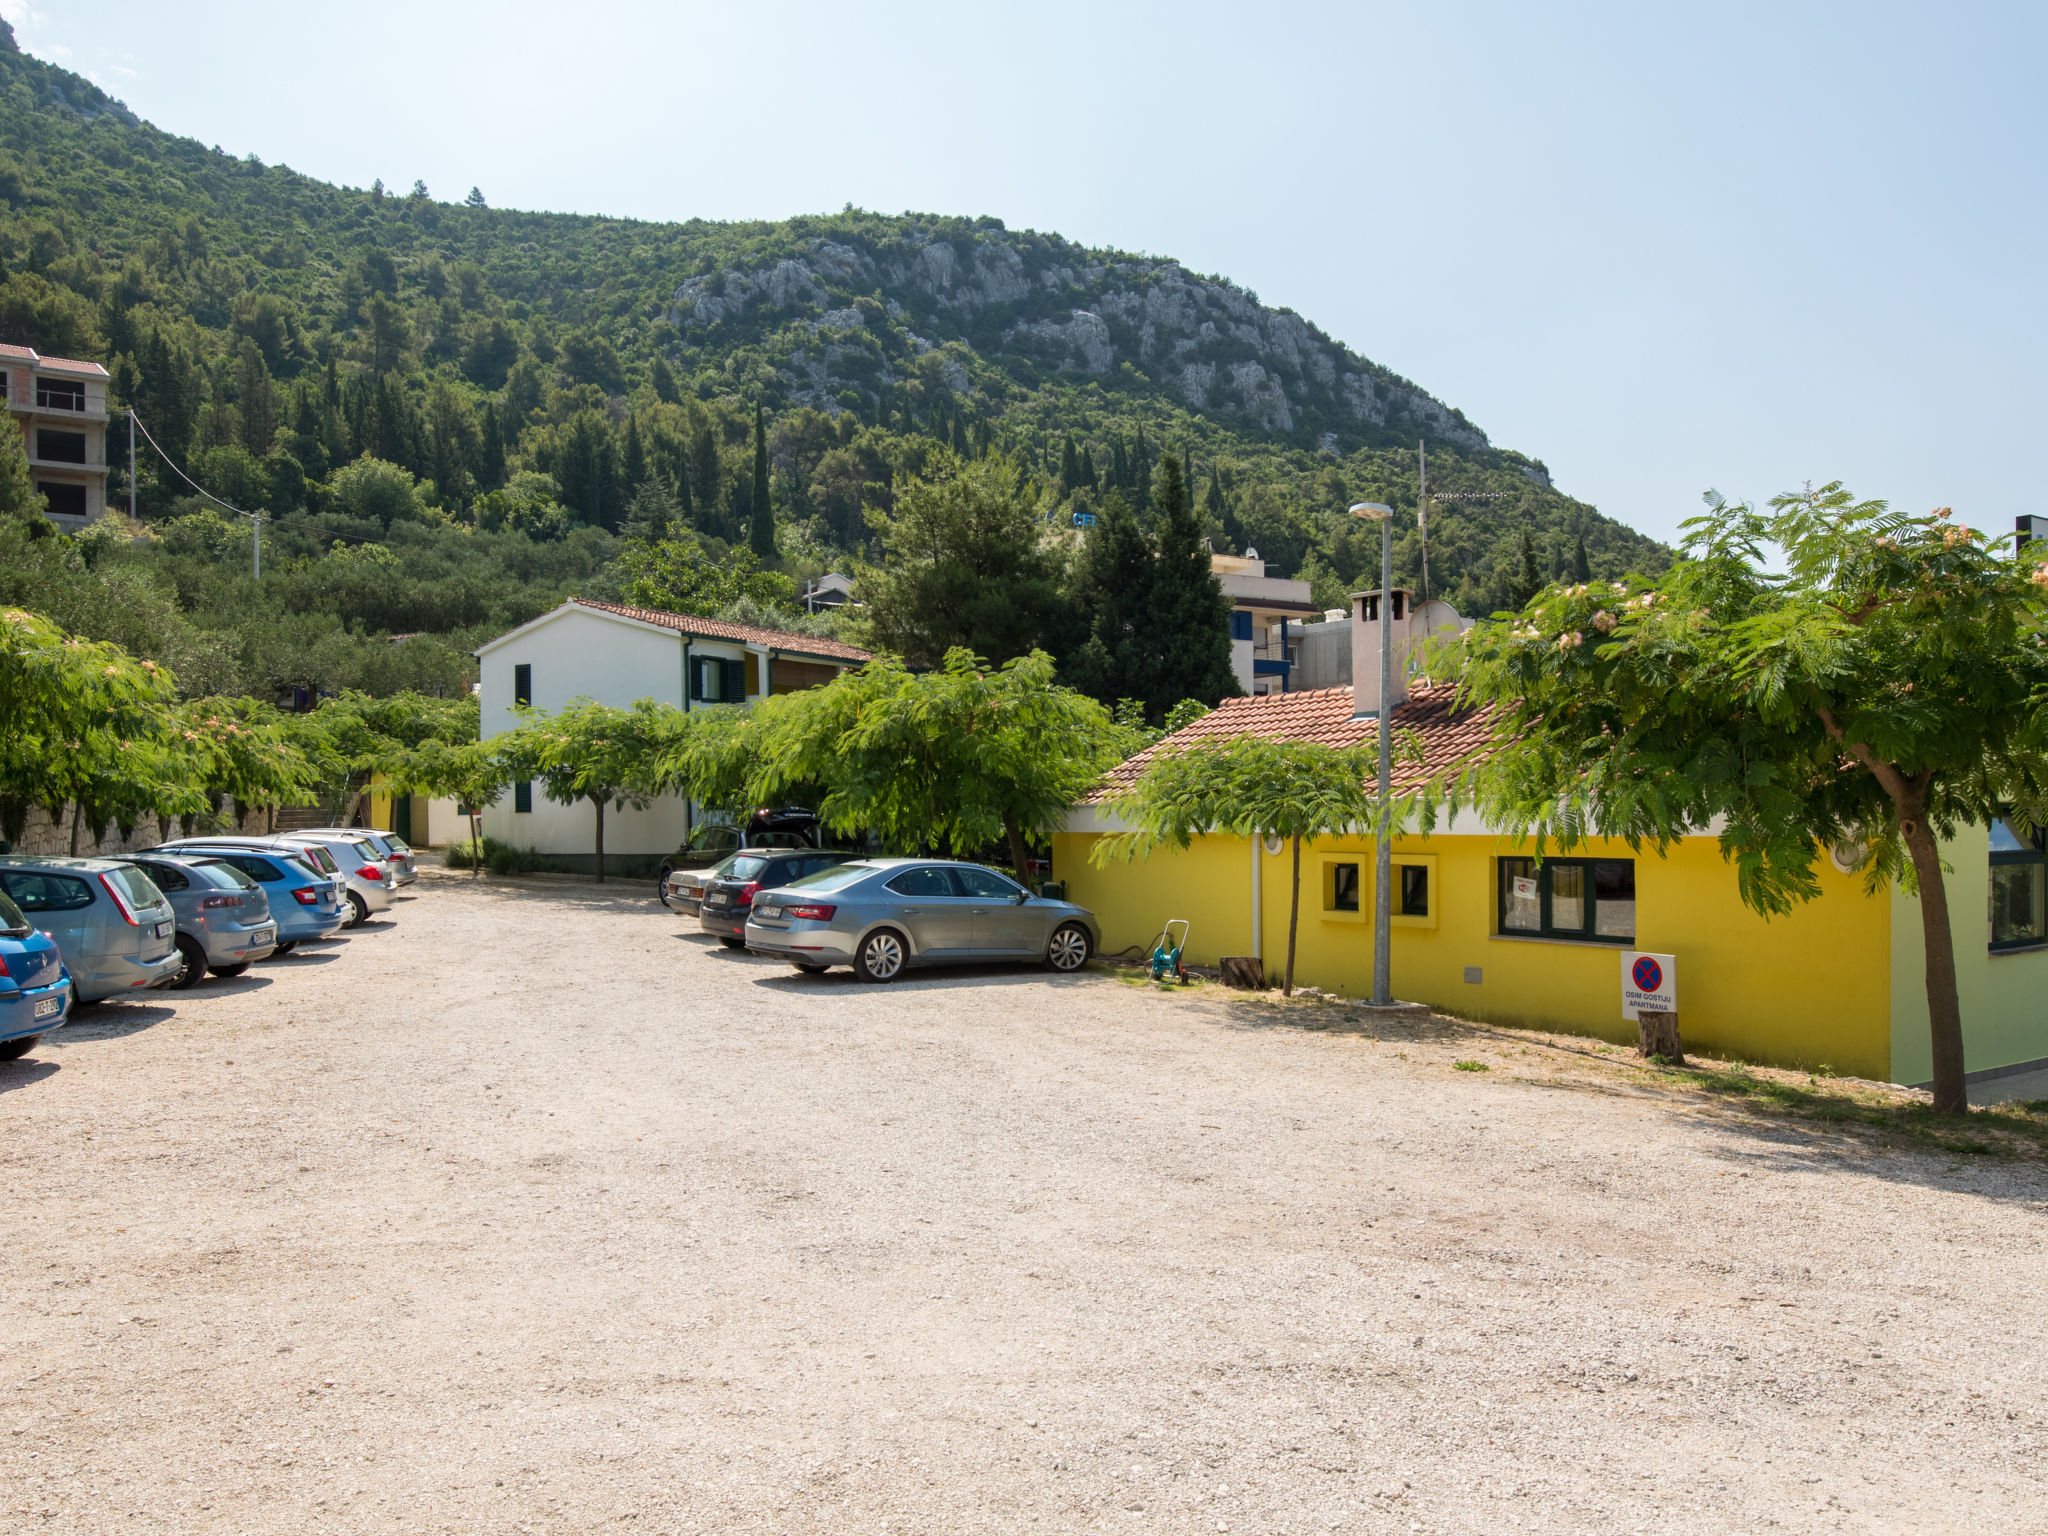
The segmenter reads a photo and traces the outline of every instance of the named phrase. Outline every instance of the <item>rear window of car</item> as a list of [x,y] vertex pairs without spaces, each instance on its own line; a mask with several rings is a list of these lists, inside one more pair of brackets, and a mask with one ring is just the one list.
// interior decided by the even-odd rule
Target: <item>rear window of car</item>
[[920,867],[904,871],[887,882],[887,888],[898,895],[909,897],[954,897],[957,893],[948,870],[942,867]]
[[408,853],[412,851],[409,844],[403,839],[393,834],[381,834],[381,838],[393,851],[401,853]]
[[5,893],[0,893],[0,932],[18,936],[30,932],[32,928],[19,907]]
[[381,836],[364,833],[357,836],[356,841],[366,844],[380,856],[387,856],[394,850]]
[[122,892],[131,905],[139,907],[160,905],[164,900],[163,893],[143,869],[125,865],[108,872],[108,877]]
[[768,858],[737,855],[730,860],[729,878],[744,881],[759,880],[771,862]]
[[256,882],[246,873],[224,859],[209,859],[195,865],[194,868],[215,885],[230,889],[247,890],[256,888]]
[[873,871],[874,866],[862,863],[842,863],[807,875],[790,883],[793,888],[828,891],[841,889],[852,884]]
[[94,898],[90,887],[83,879],[40,871],[10,870],[0,873],[0,884],[24,913],[73,910],[90,906]]
[[221,862],[231,866],[258,882],[275,881],[285,877],[276,865],[268,860],[251,855],[229,855],[222,857]]
[[741,842],[741,835],[737,828],[724,825],[713,824],[698,827],[689,840],[688,847],[692,850],[700,853],[733,848]]
[[338,865],[328,850],[318,845],[308,845],[303,850],[302,856],[316,869],[323,873],[334,874],[339,872]]
[[161,891],[175,892],[187,889],[191,882],[187,871],[179,866],[167,863],[152,863],[139,866]]

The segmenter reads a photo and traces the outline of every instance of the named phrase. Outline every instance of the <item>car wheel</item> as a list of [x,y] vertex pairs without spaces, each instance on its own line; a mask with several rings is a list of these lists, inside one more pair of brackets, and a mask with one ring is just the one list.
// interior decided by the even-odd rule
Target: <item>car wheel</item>
[[175,941],[181,957],[181,966],[168,984],[172,988],[182,990],[194,988],[203,980],[207,972],[206,956],[203,947],[195,940],[184,934],[178,934]]
[[284,941],[274,945],[273,956],[288,955],[296,946],[299,941]]
[[886,983],[895,979],[901,972],[907,960],[907,950],[901,935],[890,929],[880,929],[868,937],[857,950],[854,968],[858,979],[868,983]]
[[657,898],[665,908],[673,910],[667,894],[666,887],[667,880],[674,867],[672,861],[664,861],[659,868],[657,876]]
[[227,978],[235,977],[244,974],[250,967],[250,962],[245,961],[233,964],[209,967],[210,973],[216,977]]
[[370,915],[366,902],[357,892],[349,891],[347,896],[351,909],[351,919],[344,925],[348,927],[357,927],[365,923]]
[[1077,923],[1065,923],[1055,930],[1049,942],[1046,957],[1046,965],[1055,972],[1070,973],[1078,970],[1089,960],[1091,949],[1090,938],[1085,928]]
[[9,1061],[19,1059],[33,1049],[41,1040],[41,1035],[31,1035],[0,1042],[0,1061]]
[[722,945],[730,949],[742,949],[746,946],[743,938],[721,937],[720,941]]
[[810,962],[798,962],[792,961],[794,968],[803,973],[811,975],[818,975],[823,974],[828,970],[827,966]]

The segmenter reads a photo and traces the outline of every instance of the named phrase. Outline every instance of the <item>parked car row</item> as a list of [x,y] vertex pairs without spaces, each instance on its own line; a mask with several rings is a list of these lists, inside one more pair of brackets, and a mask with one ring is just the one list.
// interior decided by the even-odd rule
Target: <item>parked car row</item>
[[389,834],[337,827],[272,836],[220,835],[179,839],[131,856],[81,858],[0,856],[0,1061],[22,1057],[45,1034],[67,1022],[73,1007],[140,990],[195,987],[208,976],[236,976],[263,959],[360,923],[391,905],[393,888],[418,879],[413,850]]

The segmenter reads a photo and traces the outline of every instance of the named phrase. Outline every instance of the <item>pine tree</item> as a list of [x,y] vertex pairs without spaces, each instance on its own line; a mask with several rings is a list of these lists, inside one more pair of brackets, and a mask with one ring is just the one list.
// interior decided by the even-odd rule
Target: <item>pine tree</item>
[[765,431],[764,407],[757,401],[754,436],[754,461],[749,522],[749,543],[754,555],[765,564],[776,557],[776,541],[769,475],[769,462]]
[[275,389],[261,352],[253,341],[244,337],[236,351],[236,387],[242,434],[242,445],[252,456],[262,457],[270,451],[278,423]]
[[1584,537],[1582,533],[1576,540],[1573,561],[1572,575],[1575,582],[1583,584],[1591,580],[1590,562]]
[[1068,432],[1063,440],[1059,481],[1062,497],[1069,494],[1081,485],[1082,470],[1072,434]]
[[[1152,485],[1152,461],[1142,425],[1136,431],[1135,448],[1132,460],[1134,501],[1141,513],[1153,506]],[[1184,497],[1192,494],[1182,481]]]
[[1111,440],[1111,463],[1109,473],[1109,483],[1112,488],[1128,489],[1132,482],[1127,454],[1120,434],[1114,434]]
[[491,403],[487,402],[483,412],[478,476],[480,489],[488,491],[503,486],[506,476],[505,448],[497,411]]
[[651,382],[657,397],[665,403],[677,404],[678,394],[676,381],[670,366],[664,358],[656,356],[651,367]]
[[1155,552],[1122,493],[1112,489],[1096,504],[1096,523],[1086,532],[1075,565],[1073,594],[1087,632],[1086,641],[1061,664],[1062,680],[1106,704],[1147,694],[1155,639],[1148,631]]
[[1233,670],[1229,623],[1231,608],[1212,569],[1209,550],[1188,495],[1179,459],[1169,451],[1160,458],[1157,483],[1156,556],[1151,587],[1147,626],[1153,650],[1153,667],[1145,694],[1150,719],[1163,719],[1166,711],[1188,697],[1209,704],[1241,692]]

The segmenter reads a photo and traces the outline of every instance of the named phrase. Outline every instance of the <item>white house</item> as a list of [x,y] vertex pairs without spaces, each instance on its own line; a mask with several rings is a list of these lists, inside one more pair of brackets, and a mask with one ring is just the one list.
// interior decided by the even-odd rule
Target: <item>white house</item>
[[[481,735],[486,740],[517,725],[516,703],[552,712],[580,697],[620,708],[646,697],[684,709],[714,704],[738,704],[818,685],[870,659],[870,653],[834,640],[572,597],[558,608],[479,647]],[[593,857],[593,809],[586,803],[566,807],[547,800],[532,783],[523,783],[484,812],[484,832],[495,840],[575,862]],[[671,796],[640,810],[610,809],[606,817],[607,856],[666,855],[688,836],[692,808]]]
[[1234,670],[1243,692],[1254,695],[1288,691],[1301,686],[1289,677],[1296,659],[1299,627],[1303,620],[1318,614],[1308,581],[1266,576],[1266,566],[1255,548],[1240,556],[1212,555],[1210,563],[1225,596],[1232,601],[1231,627]]

